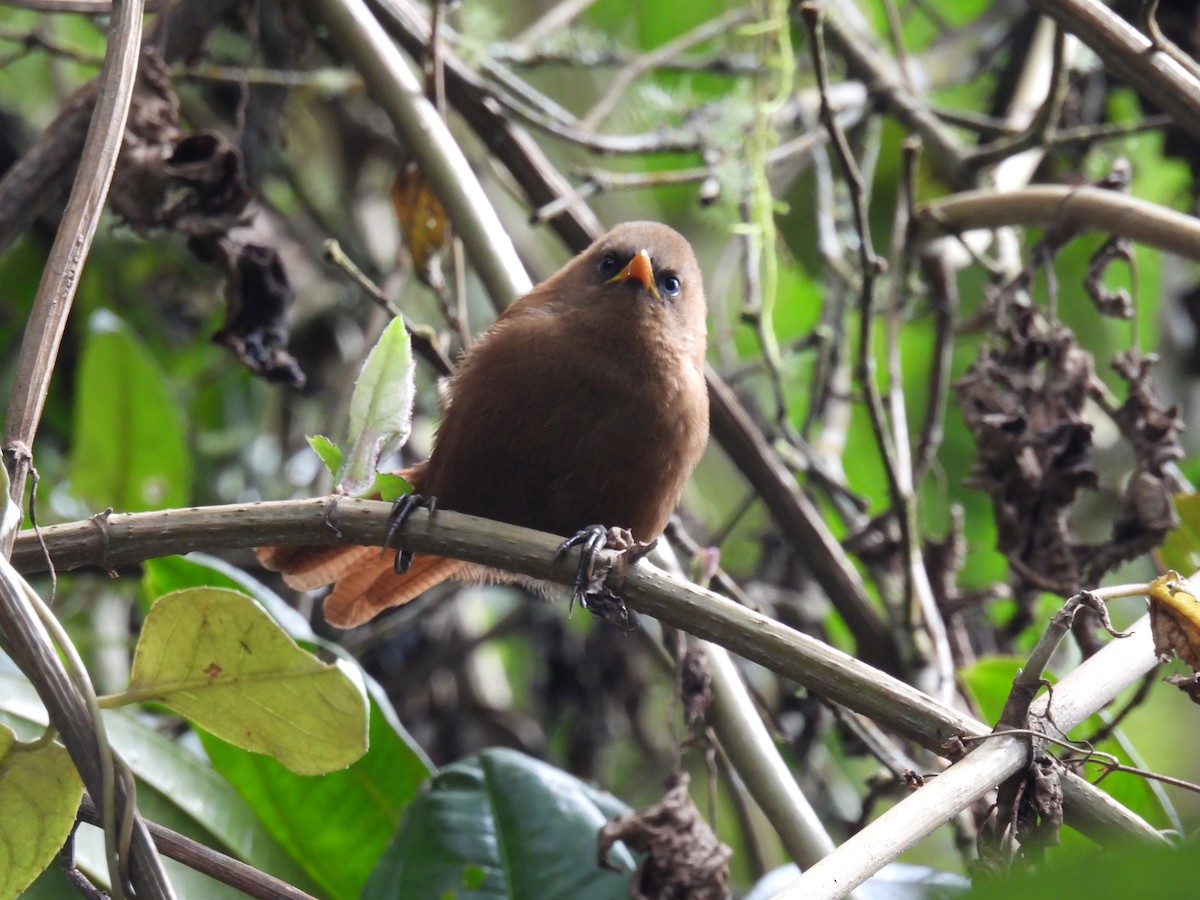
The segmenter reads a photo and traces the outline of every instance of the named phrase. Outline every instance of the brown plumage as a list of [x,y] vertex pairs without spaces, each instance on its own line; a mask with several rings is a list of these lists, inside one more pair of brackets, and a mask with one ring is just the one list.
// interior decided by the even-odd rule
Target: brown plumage
[[[675,231],[658,223],[634,222],[619,225],[504,311],[466,354],[450,384],[448,402],[430,459],[403,472],[418,493],[448,509],[566,536],[596,524],[628,529],[636,540],[649,542],[662,533],[708,437],[708,400],[704,377],[706,308],[699,268],[689,243]],[[335,583],[323,609],[329,623],[350,628],[448,578],[505,580],[512,577],[446,558],[417,554],[405,575],[396,575],[377,547],[281,547],[260,549],[259,559],[299,590]]]

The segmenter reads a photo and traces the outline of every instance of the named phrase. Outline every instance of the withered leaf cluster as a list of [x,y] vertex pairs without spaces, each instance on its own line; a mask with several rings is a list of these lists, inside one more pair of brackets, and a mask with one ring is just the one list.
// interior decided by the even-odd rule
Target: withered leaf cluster
[[1085,419],[1085,402],[1096,389],[1093,358],[1069,329],[1028,303],[1007,303],[995,336],[955,386],[964,416],[979,449],[970,483],[991,495],[998,529],[998,549],[1008,557],[1018,597],[1044,590],[1068,596],[1096,583],[1110,569],[1157,546],[1175,521],[1171,498],[1175,486],[1165,465],[1183,456],[1177,437],[1182,426],[1176,409],[1162,406],[1149,374],[1153,360],[1135,352],[1118,355],[1112,366],[1128,384],[1126,400],[1112,415],[1135,459],[1109,539],[1098,542],[1081,542],[1072,530],[1071,512],[1081,493],[1100,486],[1094,462],[1092,425]]
[[157,53],[149,49],[143,55],[127,121],[125,137],[110,192],[111,208],[136,229],[166,228],[190,238],[215,238],[248,221],[252,193],[245,181],[240,151],[216,131],[182,131],[179,122],[179,102],[172,86],[166,64]]
[[1060,834],[1064,819],[1063,792],[1061,783],[1062,765],[1051,756],[1040,756],[1031,763],[1025,774],[1025,780],[1019,793],[1015,835],[1022,857],[1040,863],[1047,847],[1057,846],[1060,842]]
[[[1166,661],[1174,654],[1196,672],[1200,667],[1200,600],[1192,591],[1189,584],[1173,571],[1152,581],[1147,594],[1154,648],[1160,660]],[[1196,702],[1200,702],[1200,695],[1196,677],[1175,675],[1166,680],[1185,692]]]
[[1093,373],[1092,356],[1077,345],[1074,335],[1064,325],[1046,320],[1036,308],[1026,305],[1013,307],[1010,322],[955,385],[963,416],[976,442],[978,455],[969,483],[992,496],[998,533],[998,549],[1007,556],[1018,579],[1031,587],[1073,594],[1083,580],[1082,564],[1069,523],[1069,511],[1081,490],[1094,488],[1099,482],[1092,458],[1092,427],[1084,420],[1084,406]]
[[179,105],[164,61],[150,48],[143,55],[130,110],[123,147],[110,190],[111,208],[136,230],[164,229],[186,237],[190,249],[201,261],[216,263],[226,276],[227,320],[213,340],[231,349],[244,366],[268,380],[301,387],[305,376],[287,350],[286,314],[294,295],[278,254],[273,248],[236,240],[229,232],[248,223],[253,215],[253,193],[246,181],[241,151],[215,130],[184,131],[179,124]]
[[732,851],[718,840],[715,834],[696,808],[688,792],[689,779],[685,772],[677,772],[672,778],[663,799],[653,806],[615,819],[599,830],[598,855],[601,865],[607,865],[606,858],[609,850],[616,841],[624,841],[633,852],[648,854],[631,880],[630,895],[634,900],[720,900],[730,897],[728,862]]

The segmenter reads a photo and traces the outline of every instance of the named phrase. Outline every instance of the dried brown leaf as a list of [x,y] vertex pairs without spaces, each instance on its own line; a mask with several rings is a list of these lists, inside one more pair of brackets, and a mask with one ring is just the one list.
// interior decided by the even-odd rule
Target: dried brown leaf
[[617,818],[601,827],[598,838],[598,857],[601,865],[606,865],[607,852],[616,841],[623,841],[635,852],[647,854],[631,881],[630,896],[636,900],[723,900],[730,897],[728,862],[731,852],[730,848],[720,843],[693,803],[687,790],[689,781],[687,773],[679,772],[674,775],[662,800],[653,806]]
[[1147,594],[1150,609],[1151,629],[1156,652],[1162,660],[1169,659],[1172,654],[1176,655],[1194,670],[1200,669],[1200,600],[1191,592],[1187,583],[1176,572],[1170,572],[1152,581]]
[[286,349],[288,334],[286,315],[292,303],[294,293],[277,252],[273,248],[255,244],[243,244],[226,239],[191,242],[192,250],[201,260],[217,262],[226,274],[227,314],[225,324],[212,340],[230,349],[246,367],[267,380],[298,388],[303,387],[306,378],[299,365]]
[[147,50],[140,66],[121,154],[115,171],[109,197],[113,210],[135,229],[164,228],[192,237],[217,237],[248,220],[252,194],[246,182],[240,150],[219,133],[210,131],[183,132],[179,127],[178,104],[165,63],[153,50]]
[[412,257],[414,269],[421,280],[436,289],[443,283],[439,260],[448,240],[447,217],[442,203],[432,190],[415,162],[408,162],[397,174],[391,189],[391,198],[405,243]]

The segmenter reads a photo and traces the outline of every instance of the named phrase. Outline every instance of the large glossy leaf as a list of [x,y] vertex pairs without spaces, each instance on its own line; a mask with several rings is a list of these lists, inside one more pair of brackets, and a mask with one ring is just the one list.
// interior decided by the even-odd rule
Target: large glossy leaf
[[76,376],[70,479],[72,494],[95,508],[112,507],[122,511],[137,511],[186,505],[190,494],[191,464],[182,419],[166,388],[166,377],[145,347],[113,313],[102,310],[92,316]]
[[134,657],[130,693],[139,699],[161,702],[218,736],[246,749],[269,754],[299,774],[316,774],[344,768],[366,751],[366,702],[357,669],[338,663],[326,664],[298,646],[252,598],[224,588],[192,588],[159,597],[148,614]]
[[629,878],[635,863],[626,849],[619,843],[608,859],[620,872],[600,868],[597,862],[597,831],[610,818],[628,810],[620,801],[549,765],[510,750],[496,748],[443,769],[406,813],[401,827],[363,894],[366,900],[454,897],[458,900],[512,900],[535,897],[544,900],[625,900],[629,895]]
[[378,702],[371,702],[370,751],[346,770],[315,777],[300,777],[270,758],[245,751],[207,735],[200,735],[215,768],[240,790],[266,826],[332,898],[358,898],[367,879],[387,845],[403,813],[430,772],[429,765],[405,739]]

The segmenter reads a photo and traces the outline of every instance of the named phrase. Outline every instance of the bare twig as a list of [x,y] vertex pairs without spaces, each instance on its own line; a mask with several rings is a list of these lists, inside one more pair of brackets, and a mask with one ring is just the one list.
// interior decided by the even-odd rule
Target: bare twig
[[575,121],[575,117],[494,62],[486,60],[481,65],[481,70],[497,89],[493,96],[520,120],[549,134],[588,150],[603,154],[639,154],[696,151],[703,145],[703,135],[697,130],[685,127],[666,127],[639,134],[616,135],[597,133],[584,129]]
[[[352,282],[386,312],[390,315],[395,314],[380,288],[371,281],[346,254],[335,240],[330,239],[326,241],[323,247],[324,255],[329,262],[347,275]],[[405,327],[409,334],[414,350],[441,376],[445,377],[453,374],[454,366],[432,339],[428,325],[414,328],[406,316]]]
[[537,19],[526,27],[523,31],[513,38],[513,44],[534,45],[567,27],[595,3],[595,0],[559,0]]
[[390,118],[397,131],[421,167],[422,173],[445,207],[496,308],[502,309],[531,286],[510,238],[483,191],[465,156],[430,102],[425,97],[419,81],[362,0],[305,0],[303,5],[314,18],[324,24],[364,78],[368,89]]
[[[21,8],[53,13],[109,14],[114,6],[112,0],[5,0],[5,5]],[[150,0],[145,5],[145,11],[156,11],[162,6],[162,0]]]
[[965,175],[964,161],[967,149],[953,132],[944,125],[920,97],[912,94],[904,87],[897,72],[887,64],[887,55],[862,43],[832,15],[836,10],[836,5],[830,5],[831,16],[825,19],[825,34],[831,46],[844,57],[851,75],[868,84],[887,110],[905,125],[919,134],[937,169],[952,184],[961,183]]
[[1155,48],[1167,54],[1176,62],[1190,73],[1193,78],[1200,78],[1200,64],[1166,36],[1158,24],[1157,15],[1159,0],[1143,0],[1141,11],[1141,21],[1146,34],[1150,37]]
[[982,167],[1036,146],[1044,146],[1047,132],[1053,129],[1061,113],[1066,94],[1067,80],[1069,72],[1065,57],[1066,36],[1061,28],[1055,28],[1051,67],[1051,84],[1044,101],[1023,132],[1003,137],[990,144],[975,150],[969,155],[968,164],[977,167]]
[[1171,114],[1176,124],[1195,138],[1200,139],[1200,81],[1187,69],[1098,0],[1029,0],[1032,7],[1053,18],[1067,31],[1077,36],[1097,54],[1109,69],[1113,70],[1161,109]]
[[[147,820],[146,825],[155,845],[163,855],[180,862],[221,882],[232,886],[248,896],[265,900],[314,900],[311,895],[281,880],[159,824]],[[79,821],[99,826],[100,816],[90,797],[85,794],[78,813]]]
[[601,96],[579,122],[579,127],[590,131],[596,129],[616,107],[623,95],[639,77],[692,48],[730,31],[751,20],[754,11],[751,6],[732,8],[636,58],[615,74]]
[[80,274],[97,228],[121,145],[137,72],[142,30],[142,0],[126,0],[116,6],[103,68],[97,84],[97,99],[86,138],[76,180],[42,276],[22,342],[4,425],[3,454],[10,478],[10,496],[20,506],[32,457],[33,443]]
[[[572,190],[570,184],[549,161],[544,152],[519,125],[514,124],[493,97],[481,78],[444,47],[441,56],[446,82],[447,99],[480,135],[485,135],[493,157],[508,169],[524,190],[531,205],[536,207],[568,195]],[[375,0],[373,7],[390,33],[414,56],[419,55],[429,39],[430,27],[421,14],[406,0]],[[578,252],[605,231],[598,219],[584,203],[577,203],[562,211],[549,223],[569,245]]]
[[914,466],[914,479],[919,483],[931,467],[943,439],[945,414],[950,387],[951,367],[954,347],[953,326],[958,304],[958,291],[953,270],[946,260],[944,251],[936,246],[920,256],[920,266],[925,278],[934,315],[935,342],[932,354],[932,364],[929,380],[929,398],[920,432]]

